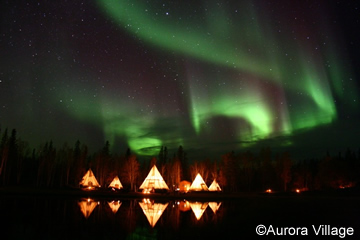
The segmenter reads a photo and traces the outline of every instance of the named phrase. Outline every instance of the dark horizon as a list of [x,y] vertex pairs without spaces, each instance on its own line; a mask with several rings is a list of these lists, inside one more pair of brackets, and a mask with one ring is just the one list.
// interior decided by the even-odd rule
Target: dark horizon
[[[268,148],[272,149],[274,155],[285,152],[289,153],[292,159],[297,161],[322,158],[328,153],[333,156],[335,156],[342,152],[344,153],[349,149],[353,151],[360,151],[360,145],[357,141],[357,138],[360,134],[360,128],[352,128],[356,123],[347,124],[345,120],[343,123],[335,123],[319,127],[315,129],[307,129],[299,130],[291,136],[280,136],[253,142],[242,142],[243,145],[249,145],[242,148],[235,148],[240,142],[227,142],[224,146],[220,142],[218,147],[214,141],[209,149],[197,143],[193,145],[188,144],[164,146],[150,146],[149,149],[155,154],[138,154],[134,152],[140,160],[145,161],[153,157],[157,157],[161,147],[167,147],[170,154],[175,154],[179,146],[185,147],[190,161],[195,160],[202,160],[209,159],[213,161],[219,160],[221,156],[229,152],[240,153],[250,151],[256,154],[262,150],[260,149]],[[79,138],[60,142],[57,138],[46,139],[35,143],[30,141],[22,136],[23,134],[15,128],[2,127],[0,123],[0,136],[3,137],[4,131],[7,129],[9,135],[14,128],[17,132],[17,136],[28,145],[29,149],[38,149],[44,146],[45,143],[51,142],[55,148],[61,148],[64,144],[73,147],[78,140],[82,144],[87,146],[90,154],[94,154],[102,149],[105,144],[108,140],[95,142],[91,140],[88,142]],[[118,155],[124,155],[128,149],[132,150],[128,145],[120,140],[110,144],[110,153]],[[313,138],[313,136],[321,136],[317,138]],[[146,153],[146,148],[142,150]],[[334,141],[336,139],[341,141]]]
[[49,189],[54,188],[78,188],[80,180],[88,169],[92,169],[100,185],[104,188],[112,181],[115,176],[119,176],[126,189],[137,192],[137,187],[147,175],[148,171],[155,164],[170,188],[169,191],[175,191],[182,180],[193,181],[197,173],[202,176],[207,185],[215,179],[226,193],[263,191],[269,189],[286,192],[298,189],[307,191],[352,188],[359,186],[360,154],[360,148],[356,150],[349,148],[345,151],[332,154],[328,151],[320,158],[314,157],[300,160],[295,160],[289,152],[276,152],[270,147],[265,147],[256,152],[247,151],[239,152],[225,152],[215,160],[210,158],[195,159],[188,155],[188,150],[180,145],[175,152],[162,146],[157,155],[146,159],[140,158],[128,148],[124,154],[118,155],[111,152],[108,141],[93,154],[85,144],[78,141],[72,146],[65,144],[58,148],[51,142],[45,142],[40,148],[32,149],[19,136],[14,128],[10,134],[7,130],[1,131],[0,154],[0,187],[44,187]]

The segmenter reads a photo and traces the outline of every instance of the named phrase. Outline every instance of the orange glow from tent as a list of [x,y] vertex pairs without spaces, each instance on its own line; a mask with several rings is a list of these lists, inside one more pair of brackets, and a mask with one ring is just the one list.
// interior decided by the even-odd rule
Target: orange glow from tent
[[354,184],[350,183],[345,185],[340,185],[339,188],[343,189],[347,188],[351,188],[353,185]]
[[267,193],[271,193],[273,191],[271,189],[267,189],[266,191]]
[[189,190],[194,191],[209,191],[209,190],[201,175],[198,173],[195,178],[191,185]]
[[212,210],[215,215],[216,213],[219,209],[222,203],[221,202],[217,203],[219,202],[209,202],[209,206]]
[[296,192],[299,193],[300,193],[300,189],[296,189]]
[[146,194],[150,194],[150,191],[152,190],[148,189],[143,189],[142,193]]
[[169,189],[166,183],[158,170],[155,165],[154,165],[147,176],[143,183],[140,185],[139,189],[143,189],[143,193],[148,193],[144,190],[148,190],[150,192],[147,192],[150,193],[155,191],[155,189],[164,189],[169,190]]
[[184,180],[180,182],[179,185],[178,191],[183,193],[187,193],[189,191],[191,184],[192,183],[185,180]]
[[80,183],[80,186],[87,190],[92,190],[96,188],[94,187],[101,187],[94,175],[91,169],[89,169],[83,177]]
[[109,186],[107,187],[112,188],[113,191],[115,191],[115,189],[119,189],[118,190],[123,188],[123,187],[118,177],[119,176],[116,176],[109,185]]
[[190,206],[197,220],[200,220],[207,207],[210,204],[207,202],[190,202]]
[[142,208],[143,212],[152,228],[153,228],[161,216],[168,205],[168,203],[164,204],[160,203],[154,203],[156,202],[149,200],[151,199],[143,199],[143,201],[141,202],[139,202],[140,207]]
[[215,178],[209,187],[209,191],[221,191],[221,189],[218,183],[217,182]]
[[113,213],[116,213],[120,207],[122,203],[118,200],[119,201],[116,201],[108,202],[108,204]]
[[186,212],[187,211],[191,209],[190,204],[188,201],[184,200],[184,201],[179,202],[179,205],[178,203],[180,211]]
[[85,218],[89,218],[89,217],[98,204],[94,201],[92,199],[88,198],[88,199],[77,202],[80,207],[80,209],[83,214]]

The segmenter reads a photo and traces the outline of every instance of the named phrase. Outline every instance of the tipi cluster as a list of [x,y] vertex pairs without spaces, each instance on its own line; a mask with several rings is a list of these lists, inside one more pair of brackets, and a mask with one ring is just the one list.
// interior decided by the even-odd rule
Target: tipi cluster
[[[144,193],[153,193],[157,190],[169,190],[169,188],[155,165],[151,169],[149,173],[139,188]],[[208,187],[199,173],[195,178],[192,183],[185,181],[181,181],[177,190],[180,192],[203,191],[222,191],[219,185],[214,178],[212,184]],[[80,186],[85,189],[92,190],[96,189],[101,187],[94,175],[91,169],[89,169],[84,176],[80,182]],[[119,190],[123,188],[123,187],[118,176],[116,176],[109,185],[108,187],[114,190]]]

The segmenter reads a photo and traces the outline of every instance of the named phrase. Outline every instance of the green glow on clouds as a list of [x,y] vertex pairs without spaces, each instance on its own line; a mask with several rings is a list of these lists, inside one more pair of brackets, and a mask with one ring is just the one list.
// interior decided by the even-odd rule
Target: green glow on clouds
[[[345,75],[330,50],[328,55],[334,67],[329,70],[323,65],[321,57],[297,46],[293,46],[284,40],[283,49],[273,49],[278,42],[271,33],[271,26],[260,21],[254,8],[247,6],[241,11],[242,17],[229,25],[230,10],[216,11],[213,5],[207,2],[209,10],[204,19],[188,19],[168,18],[164,12],[158,12],[149,2],[148,6],[140,1],[97,0],[102,10],[123,29],[149,45],[199,60],[204,63],[229,69],[233,72],[245,73],[247,77],[240,81],[221,74],[204,79],[197,71],[192,72],[203,83],[209,80],[209,88],[204,90],[204,84],[196,84],[194,79],[188,78],[189,116],[194,131],[197,137],[207,131],[207,124],[215,115],[240,120],[235,133],[237,139],[244,141],[254,141],[281,134],[290,134],[298,129],[311,128],[334,121],[338,117],[332,91],[334,86],[336,96],[355,99],[355,94],[346,97],[341,90],[341,80]],[[113,142],[119,136],[124,137],[133,151],[143,155],[156,155],[158,151],[157,147],[172,142],[181,142],[185,140],[180,131],[175,131],[179,137],[155,131],[161,127],[157,122],[159,118],[151,113],[140,118],[137,110],[138,102],[128,105],[120,104],[118,99],[108,99],[104,97],[86,110],[71,111],[79,119],[102,124],[106,138]],[[281,93],[281,104],[276,105],[263,85],[254,83],[258,81],[262,83],[267,82]],[[224,80],[232,81],[232,85],[224,87],[223,91],[215,85],[211,85],[210,82],[220,82]],[[295,96],[295,103],[287,102],[287,95]],[[200,24],[195,21],[203,21],[202,28],[197,28]],[[86,102],[88,98],[78,99],[78,102]],[[241,91],[240,82],[245,85]],[[109,106],[108,102],[116,102]]]

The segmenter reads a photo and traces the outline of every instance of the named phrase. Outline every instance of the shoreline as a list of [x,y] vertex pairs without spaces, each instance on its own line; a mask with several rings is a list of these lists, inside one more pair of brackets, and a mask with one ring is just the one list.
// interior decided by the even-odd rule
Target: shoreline
[[101,189],[89,191],[76,188],[47,188],[13,187],[0,187],[0,197],[17,197],[15,196],[41,197],[88,198],[119,199],[140,199],[147,198],[159,200],[181,200],[185,199],[194,201],[199,200],[199,201],[216,200],[222,201],[227,200],[239,200],[248,198],[261,197],[271,198],[274,197],[328,197],[343,197],[360,198],[360,193],[358,189],[343,189],[327,191],[308,191],[299,193],[293,192],[275,192],[271,193],[259,192],[238,192],[234,193],[214,192],[192,192],[184,193],[174,192],[145,194],[141,192],[135,192],[113,191]]

